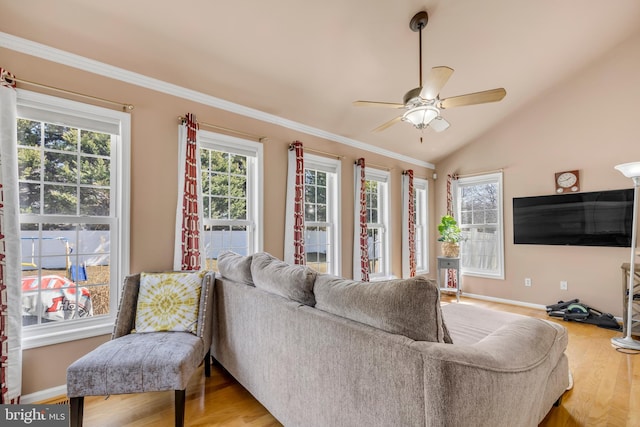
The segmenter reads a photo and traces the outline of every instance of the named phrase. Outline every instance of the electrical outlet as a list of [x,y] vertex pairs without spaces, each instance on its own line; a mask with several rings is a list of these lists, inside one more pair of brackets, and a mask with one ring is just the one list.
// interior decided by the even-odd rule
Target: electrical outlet
[[531,278],[525,278],[524,280],[524,284],[526,287],[530,287],[532,285],[532,281]]
[[563,290],[568,290],[568,285],[567,281],[563,281],[565,280],[561,281],[560,282],[560,289]]

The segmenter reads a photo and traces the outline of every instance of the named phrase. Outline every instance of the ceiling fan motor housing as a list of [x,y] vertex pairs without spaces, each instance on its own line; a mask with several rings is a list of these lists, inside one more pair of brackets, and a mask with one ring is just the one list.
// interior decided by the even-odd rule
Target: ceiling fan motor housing
[[405,108],[412,108],[410,107],[421,105],[424,100],[419,96],[422,88],[420,87],[409,90],[404,96],[403,101],[404,105],[405,103]]
[[429,100],[421,97],[420,95],[423,88],[421,86],[416,88],[412,89],[405,94],[403,98],[404,108],[409,109],[419,106],[431,106],[436,107],[436,102],[438,99]]

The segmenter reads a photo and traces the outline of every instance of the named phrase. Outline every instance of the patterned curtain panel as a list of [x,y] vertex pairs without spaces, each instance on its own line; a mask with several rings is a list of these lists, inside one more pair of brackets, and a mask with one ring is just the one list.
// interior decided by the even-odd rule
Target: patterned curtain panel
[[304,211],[305,181],[304,158],[303,144],[299,141],[296,141],[289,146],[286,206],[285,243],[284,260],[291,264],[300,264],[302,265],[306,263],[304,243]]
[[355,186],[355,200],[354,204],[355,208],[354,239],[354,251],[353,264],[354,268],[353,275],[354,280],[369,281],[369,267],[368,244],[367,215],[366,195],[365,174],[365,162],[364,158],[359,158],[355,165],[355,174],[354,178]]
[[0,339],[1,353],[0,360],[1,404],[19,403],[21,393],[22,373],[22,365],[21,336],[22,332],[21,279],[21,249],[20,244],[18,176],[16,107],[17,97],[13,75],[0,67]]
[[413,277],[416,275],[416,257],[415,234],[415,204],[414,181],[414,174],[413,170],[406,170],[402,176],[402,198],[403,202],[402,217],[402,265],[404,278]]
[[[452,189],[453,185],[453,181],[458,180],[456,175],[447,174],[447,215],[454,216],[453,197],[453,191]],[[453,270],[446,270],[447,280],[447,288],[457,288],[457,276]]]
[[174,270],[178,271],[193,270],[201,270],[202,264],[201,242],[203,234],[203,228],[200,173],[200,153],[197,136],[198,132],[198,126],[195,115],[187,114],[179,128],[179,154],[178,199],[176,215],[176,224],[174,254]]

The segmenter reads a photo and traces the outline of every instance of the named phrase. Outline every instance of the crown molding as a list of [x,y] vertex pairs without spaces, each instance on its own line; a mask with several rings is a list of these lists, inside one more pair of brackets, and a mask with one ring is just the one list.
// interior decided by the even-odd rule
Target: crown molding
[[426,168],[435,169],[435,164],[423,161],[346,137],[258,110],[228,101],[200,92],[94,60],[6,33],[0,31],[0,47],[12,50],[29,55],[130,84],[196,102],[205,105],[300,132],[346,145],[361,150],[367,151]]

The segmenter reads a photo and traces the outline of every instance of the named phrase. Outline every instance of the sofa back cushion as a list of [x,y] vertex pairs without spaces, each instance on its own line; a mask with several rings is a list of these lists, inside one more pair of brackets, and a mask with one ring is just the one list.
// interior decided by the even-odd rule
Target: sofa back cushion
[[445,342],[444,326],[440,306],[439,289],[433,280],[420,277],[371,282],[360,282],[329,275],[319,275],[315,282],[314,289],[316,308],[327,312],[372,326],[390,333],[403,335],[418,341]]
[[300,265],[290,265],[278,259],[267,253],[258,253],[253,255],[251,266],[251,271],[254,283],[256,287],[292,300],[311,306],[315,306],[315,301],[313,289],[317,273],[308,267]]
[[217,266],[221,276],[230,280],[248,285],[254,285],[252,277],[251,267],[252,261],[252,255],[247,256],[243,256],[231,251],[224,251],[218,255]]

